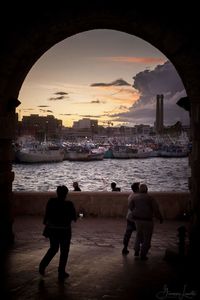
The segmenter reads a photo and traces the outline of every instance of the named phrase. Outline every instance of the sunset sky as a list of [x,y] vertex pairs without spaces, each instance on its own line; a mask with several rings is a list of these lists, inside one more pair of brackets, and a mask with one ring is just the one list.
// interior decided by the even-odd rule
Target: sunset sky
[[38,114],[42,116],[53,114],[57,119],[62,119],[65,126],[72,126],[73,122],[83,118],[97,119],[99,124],[107,126],[110,120],[114,126],[123,125],[132,126],[143,123],[153,125],[155,120],[156,94],[160,93],[164,94],[164,120],[167,125],[180,121],[188,124],[188,116],[186,112],[176,105],[177,101],[186,94],[181,81],[174,67],[160,51],[148,43],[137,37],[121,32],[110,30],[92,30],[75,35],[60,42],[46,52],[36,63],[30,71],[23,84],[18,98],[22,102],[17,111],[21,119],[23,115]]

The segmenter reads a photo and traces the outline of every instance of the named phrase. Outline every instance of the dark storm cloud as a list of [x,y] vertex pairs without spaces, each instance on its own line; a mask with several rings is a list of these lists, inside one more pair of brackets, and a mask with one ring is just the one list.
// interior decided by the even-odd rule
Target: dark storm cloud
[[98,99],[97,100],[93,100],[89,103],[94,104],[104,104],[105,102],[106,101],[102,101]]
[[128,109],[128,107],[123,105],[121,105],[120,104],[119,109],[122,110]]
[[186,111],[179,107],[176,103],[180,98],[185,96],[186,94],[183,84],[173,65],[168,61],[162,65],[158,65],[153,71],[146,70],[137,74],[133,78],[134,80],[133,87],[138,90],[141,96],[132,106],[128,112],[117,114],[112,117],[119,117],[120,121],[127,119],[127,121],[139,124],[140,123],[151,124],[152,126],[155,120],[156,110],[156,94],[164,94],[164,121],[165,125],[173,124],[178,121],[180,121],[185,124],[189,124],[189,115]]
[[122,79],[118,79],[110,83],[95,83],[91,84],[91,87],[102,87],[117,86],[131,86],[131,84],[130,84],[124,80]]
[[69,116],[73,116],[78,114],[63,113],[58,115]]
[[[128,112],[115,114],[111,114],[110,117],[115,118],[117,118],[112,120],[116,121],[133,123],[141,124],[143,123],[148,124],[152,124],[152,115],[155,115],[155,109],[154,107],[144,107],[144,108],[140,110],[132,111],[131,110]],[[153,118],[153,123],[155,120],[155,116]]]
[[57,97],[52,97],[47,100],[52,101],[54,101],[61,100],[67,97],[63,96],[59,96]]
[[67,97],[68,93],[63,91],[58,91],[60,92],[56,92],[53,94],[58,96],[55,97],[55,96],[48,99],[49,101],[53,101],[62,100],[66,98],[69,98]]
[[79,115],[80,117],[87,118],[99,118],[102,116],[100,115]]
[[60,91],[53,94],[58,95],[62,95],[60,96],[68,95],[68,93],[66,92]]
[[148,103],[150,98],[152,99],[157,94],[164,94],[169,99],[175,94],[184,90],[184,88],[183,84],[174,67],[168,60],[167,62],[162,65],[158,65],[154,70],[150,71],[151,70],[146,70],[137,74],[134,78],[133,76],[134,82],[133,87],[138,90],[142,93],[142,96],[139,101],[141,105],[141,103]]
[[97,99],[97,100],[86,101],[84,102],[85,101],[74,102],[74,104],[104,104],[107,102],[102,100]]
[[106,116],[113,117],[111,116],[115,117],[119,115],[119,113],[115,113],[116,110],[120,111],[118,110],[121,110],[126,111],[124,110],[128,111],[129,109],[127,106],[121,105],[109,111],[104,111],[104,114],[101,116]]
[[44,113],[48,112],[49,113],[53,113],[53,111],[51,110],[40,109],[38,110]]

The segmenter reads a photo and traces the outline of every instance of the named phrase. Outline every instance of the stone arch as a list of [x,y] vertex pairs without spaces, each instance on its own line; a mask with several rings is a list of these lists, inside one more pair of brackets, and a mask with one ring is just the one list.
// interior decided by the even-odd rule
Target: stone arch
[[186,39],[182,30],[173,31],[173,28],[167,28],[166,20],[162,20],[157,17],[149,19],[144,12],[133,10],[122,15],[117,10],[109,11],[101,10],[97,12],[89,9],[83,12],[78,10],[73,16],[74,11],[70,10],[54,15],[53,12],[47,14],[40,12],[37,22],[25,20],[25,24],[26,28],[20,26],[16,26],[16,30],[9,35],[10,52],[5,53],[7,58],[1,61],[2,73],[6,74],[7,80],[1,83],[1,93],[12,94],[13,96],[19,93],[20,88],[27,74],[38,59],[48,50],[57,43],[75,34],[94,29],[111,29],[120,31],[137,36],[148,42],[160,50],[173,63],[183,82],[189,95],[190,93],[190,82],[197,68],[192,67],[195,53],[191,47],[190,40]]
[[120,31],[135,35],[145,40],[160,50],[173,64],[182,80],[191,103],[191,121],[193,145],[191,162],[192,172],[192,199],[195,210],[196,224],[199,224],[200,218],[200,209],[198,200],[200,193],[200,178],[198,166],[200,161],[200,143],[198,135],[200,127],[199,121],[200,109],[200,86],[199,81],[200,75],[199,50],[196,38],[197,31],[193,23],[185,24],[185,20],[191,8],[182,8],[181,13],[173,7],[166,7],[164,16],[161,11],[151,4],[144,7],[136,6],[125,1],[123,7],[120,3],[101,1],[102,2],[95,1],[92,5],[87,3],[81,4],[75,3],[65,4],[55,7],[39,7],[32,6],[24,13],[19,4],[12,12],[5,8],[5,15],[9,16],[9,23],[4,24],[5,19],[0,21],[0,31],[4,43],[0,50],[0,142],[1,148],[0,171],[0,191],[2,202],[2,212],[0,218],[4,225],[2,234],[7,237],[11,236],[12,226],[11,212],[12,192],[12,183],[14,176],[12,172],[11,159],[11,142],[14,132],[14,127],[16,100],[23,82],[30,69],[43,54],[54,45],[66,38],[80,32],[95,29],[111,29]]

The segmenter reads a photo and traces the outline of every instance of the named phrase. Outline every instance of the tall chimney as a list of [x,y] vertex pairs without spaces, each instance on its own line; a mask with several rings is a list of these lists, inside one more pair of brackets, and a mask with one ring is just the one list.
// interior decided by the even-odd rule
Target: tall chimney
[[159,120],[160,118],[159,113],[160,107],[159,103],[160,95],[157,95],[156,106],[156,125],[155,123],[156,127],[156,131],[158,134],[159,130]]
[[163,118],[164,120],[163,113],[163,102],[164,96],[162,93],[160,96],[160,127],[159,125],[161,133],[163,130],[164,125],[164,121]]

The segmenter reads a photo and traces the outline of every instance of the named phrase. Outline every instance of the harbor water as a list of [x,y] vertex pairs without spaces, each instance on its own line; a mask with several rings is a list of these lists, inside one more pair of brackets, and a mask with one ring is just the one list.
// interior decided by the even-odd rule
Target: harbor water
[[15,173],[15,178],[13,184],[13,191],[55,191],[57,185],[61,185],[65,184],[70,190],[73,190],[72,181],[78,181],[82,191],[111,191],[110,184],[114,180],[122,191],[131,191],[130,185],[135,181],[148,184],[149,191],[188,191],[188,178],[190,175],[190,169],[187,157],[181,158],[168,158],[154,157],[146,159],[129,159],[125,160],[115,159],[106,159],[99,161],[85,161],[81,162],[75,161],[64,161],[56,163],[26,164],[13,164],[13,170]]

